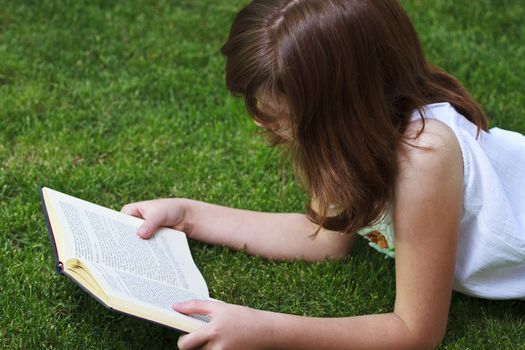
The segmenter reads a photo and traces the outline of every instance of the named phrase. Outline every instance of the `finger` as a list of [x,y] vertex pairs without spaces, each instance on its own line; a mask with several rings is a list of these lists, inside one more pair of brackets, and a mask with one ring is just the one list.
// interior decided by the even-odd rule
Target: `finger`
[[148,239],[153,236],[156,231],[157,231],[159,227],[163,225],[165,220],[165,216],[159,212],[153,212],[143,216],[145,220],[138,229],[137,233],[140,237],[144,239]]
[[156,232],[158,228],[164,224],[166,220],[165,214],[160,211],[151,211],[146,212],[145,207],[147,202],[140,202],[136,203],[131,203],[126,205],[122,207],[121,212],[133,216],[146,220],[141,224],[137,230],[137,235],[144,239],[149,239]]
[[138,207],[136,203],[125,204],[121,209],[121,212],[128,215],[139,217],[141,217],[141,215],[138,209]]
[[174,310],[180,313],[185,314],[191,314],[208,315],[212,316],[217,310],[220,306],[221,303],[205,300],[191,300],[183,303],[173,304],[172,306]]
[[188,350],[200,348],[204,346],[208,341],[209,336],[208,336],[207,332],[199,330],[192,333],[186,335],[180,336],[177,343],[177,347],[181,350]]

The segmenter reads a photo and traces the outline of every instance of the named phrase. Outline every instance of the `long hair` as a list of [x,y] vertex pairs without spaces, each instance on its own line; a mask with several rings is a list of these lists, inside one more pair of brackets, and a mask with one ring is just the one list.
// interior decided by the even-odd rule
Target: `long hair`
[[285,102],[288,112],[286,117],[293,135],[293,142],[275,136],[273,144],[284,143],[292,153],[296,172],[303,186],[317,204],[315,211],[310,203],[306,207],[310,219],[325,228],[345,232],[354,232],[380,219],[393,199],[398,163],[397,155],[401,142],[408,142],[404,135],[413,112],[430,103],[446,101],[480,129],[487,130],[487,120],[481,108],[457,80],[426,60],[417,34],[407,14],[396,0],[254,0],[237,14],[222,52],[226,59],[226,85],[233,94],[244,98],[248,111],[254,119],[263,124],[278,122],[284,116],[274,115],[259,107],[260,96],[274,96]]

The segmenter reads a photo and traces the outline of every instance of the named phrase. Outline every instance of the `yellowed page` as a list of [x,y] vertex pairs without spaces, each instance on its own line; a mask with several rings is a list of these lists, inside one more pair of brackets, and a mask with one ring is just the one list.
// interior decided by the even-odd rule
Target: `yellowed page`
[[[133,292],[133,286],[128,285],[125,290],[113,287],[106,280],[109,276],[115,283],[115,278],[125,286],[130,283],[121,278],[113,271],[104,266],[98,268],[93,266],[89,263],[85,264],[77,259],[70,259],[64,265],[64,273],[78,284],[108,308],[174,328],[187,332],[191,332],[203,326],[206,322],[177,313],[166,306],[162,307],[158,302],[153,304],[134,297],[129,291]],[[149,298],[159,292],[159,290],[152,291],[156,286],[151,284],[151,280],[141,279],[137,279],[144,289],[142,292],[150,293]],[[178,295],[177,298],[170,298],[167,300],[187,300],[195,298],[199,298],[199,296],[193,296],[184,291],[186,299],[182,298],[181,291],[171,290],[172,295]],[[113,295],[108,295],[105,291],[109,291]],[[102,268],[102,273],[98,270]],[[170,289],[173,287],[166,286]]]
[[73,256],[74,245],[73,244],[68,236],[64,234],[63,227],[55,209],[56,202],[52,199],[52,195],[49,188],[42,188],[42,194],[44,199],[50,226],[51,226],[54,240],[55,242],[59,260],[63,263]]
[[91,274],[89,270],[83,265],[81,261],[75,258],[67,260],[64,267],[63,273],[69,277],[74,280],[81,286],[91,293],[107,306],[109,307],[109,298],[100,285],[94,278]]
[[83,269],[89,273],[100,287],[100,289],[105,291],[110,302],[111,307],[130,314],[177,328],[186,331],[192,331],[204,325],[207,320],[207,316],[199,315],[188,316],[175,312],[170,305],[194,299],[205,300],[209,298],[160,282],[151,280],[127,272],[116,270],[100,264],[89,262],[81,264]]

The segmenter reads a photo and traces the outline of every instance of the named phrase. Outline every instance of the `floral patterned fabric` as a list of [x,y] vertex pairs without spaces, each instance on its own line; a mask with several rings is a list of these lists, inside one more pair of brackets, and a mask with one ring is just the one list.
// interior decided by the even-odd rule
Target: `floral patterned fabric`
[[390,213],[387,213],[381,220],[378,224],[364,228],[357,233],[362,236],[369,241],[369,246],[370,246],[379,252],[385,254],[385,258],[395,258],[394,235],[393,226]]

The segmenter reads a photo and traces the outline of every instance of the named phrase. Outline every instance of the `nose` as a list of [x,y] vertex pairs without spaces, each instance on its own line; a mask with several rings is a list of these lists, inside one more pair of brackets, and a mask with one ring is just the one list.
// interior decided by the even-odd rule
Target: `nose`
[[262,123],[256,120],[254,120],[254,124],[259,127],[267,129],[273,131],[277,130],[281,127],[280,126],[278,122]]
[[264,127],[263,124],[256,120],[254,120],[255,125],[258,127]]

